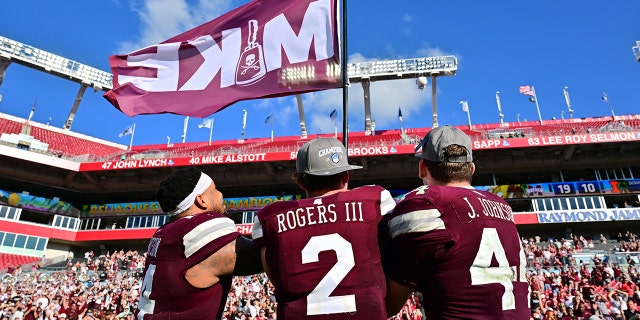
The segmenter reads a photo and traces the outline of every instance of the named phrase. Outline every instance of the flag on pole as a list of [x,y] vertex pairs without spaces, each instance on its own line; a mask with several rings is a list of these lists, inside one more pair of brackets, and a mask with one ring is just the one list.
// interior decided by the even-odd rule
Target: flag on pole
[[[213,20],[160,43],[125,54],[110,56],[109,61],[113,76],[113,89],[104,94],[105,98],[120,111],[128,115],[169,113],[199,117],[206,117],[242,100],[283,96],[343,87],[340,69],[340,41],[338,35],[338,0],[253,0]],[[305,66],[304,78],[300,78],[296,72],[298,66]]]
[[330,114],[330,116],[329,114],[331,120],[334,121],[336,120],[337,116],[337,111],[335,108]]
[[212,128],[214,123],[214,119],[212,118],[209,119],[205,118],[198,126],[198,128],[206,128],[210,129]]
[[272,122],[272,115],[270,115],[266,117],[264,123],[266,125]]
[[466,112],[469,112],[468,103],[468,101],[460,101],[460,103],[462,106],[462,110]]
[[527,85],[525,86],[520,86],[519,91],[521,94],[531,96],[535,96],[535,95],[531,87],[532,86]]
[[131,125],[127,127],[119,134],[119,138],[121,138],[125,136],[133,133],[133,125]]
[[37,97],[35,101],[34,100],[34,105],[33,105],[28,117],[28,120],[26,121],[31,121],[32,118],[34,114],[36,107],[37,101]]
[[533,86],[527,85],[525,86],[520,86],[519,91],[521,94],[529,96],[529,101],[535,103],[536,101],[535,93],[532,87]]
[[400,106],[398,109],[398,117],[399,121],[403,122],[401,121],[403,121],[403,117],[402,112]]
[[608,103],[608,98],[606,92],[603,91],[602,94],[601,98],[603,102]]

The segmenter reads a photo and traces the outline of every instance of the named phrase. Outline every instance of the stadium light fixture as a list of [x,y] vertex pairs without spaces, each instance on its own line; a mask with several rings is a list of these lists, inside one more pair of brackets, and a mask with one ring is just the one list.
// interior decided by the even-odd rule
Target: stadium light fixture
[[[431,76],[432,96],[432,112],[433,122],[432,124],[434,128],[438,126],[437,113],[436,88],[436,77],[441,76],[452,76],[456,74],[457,70],[457,58],[454,56],[439,56],[435,57],[427,57],[407,59],[374,61],[366,62],[351,63],[346,66],[347,73],[350,83],[362,83],[364,91],[365,107],[365,134],[372,134],[372,126],[370,106],[370,94],[369,89],[371,81],[391,80],[413,78],[424,79]],[[425,87],[420,88],[421,82],[426,85],[426,81],[417,82],[419,90]]]
[[0,55],[14,62],[25,65],[31,68],[39,70],[80,83],[86,83],[98,91],[109,91],[112,87],[112,74],[45,51],[23,43],[0,36]]
[[80,87],[63,128],[69,131],[83,95],[87,87],[92,87],[96,91],[107,91],[111,89],[113,76],[112,74],[48,52],[20,42],[0,36],[0,76],[0,85],[8,64],[13,62],[69,80],[79,83]]
[[636,61],[639,62],[640,62],[640,41],[636,41],[636,45],[632,47],[632,49],[636,58]]

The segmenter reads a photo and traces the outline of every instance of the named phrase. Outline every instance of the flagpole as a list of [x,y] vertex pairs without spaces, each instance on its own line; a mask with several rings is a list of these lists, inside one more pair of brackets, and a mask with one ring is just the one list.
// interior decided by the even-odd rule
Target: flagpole
[[498,110],[499,111],[500,123],[503,124],[504,122],[504,115],[502,112],[500,96],[499,97],[500,92],[498,91],[496,91],[496,98]]
[[31,121],[32,118],[34,114],[36,108],[37,100],[37,96],[34,102],[34,104],[29,114],[27,122]]
[[460,103],[462,106],[463,111],[464,111],[467,113],[468,117],[469,128],[470,130],[472,129],[472,125],[470,117],[470,112],[468,104],[468,101],[464,100],[466,101],[460,101]]
[[210,124],[210,131],[209,142],[209,146],[211,146],[212,138],[212,134],[214,123],[213,124],[213,119],[212,117]]
[[470,111],[468,105],[468,101],[461,101],[461,104],[464,103],[466,107],[465,110],[468,116],[469,129],[471,130],[472,128],[472,123],[470,117]]
[[[341,58],[341,73],[343,88],[343,142],[344,146],[348,149],[348,76],[346,71],[347,59],[347,0],[342,0],[342,13],[341,17],[342,23],[342,44],[341,48],[342,53]],[[337,128],[334,124],[336,139],[337,137]]]
[[241,135],[242,135],[241,140],[243,143],[245,139],[244,140],[245,135],[246,125],[247,113],[246,109],[244,109],[242,110],[243,114],[243,119]]
[[563,91],[570,116],[571,119],[573,117],[573,113],[574,111],[571,106],[569,93],[568,92],[568,88],[566,85],[563,89]]
[[131,136],[129,148],[129,151],[131,151],[132,147],[132,142],[134,137],[136,124],[134,122],[133,126]]
[[538,102],[538,99],[535,90],[534,86],[531,86],[531,89],[534,95],[534,98],[538,114],[540,123],[541,126],[543,122],[542,119]]
[[184,122],[183,128],[182,143],[185,143],[186,139],[187,132],[187,128],[189,119],[189,116],[186,116]]

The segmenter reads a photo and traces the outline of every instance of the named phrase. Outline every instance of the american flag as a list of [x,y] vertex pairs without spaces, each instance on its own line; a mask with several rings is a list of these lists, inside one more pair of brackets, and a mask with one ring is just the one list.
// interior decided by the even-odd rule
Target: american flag
[[535,96],[534,92],[533,91],[531,86],[527,85],[525,86],[520,86],[519,91],[521,94],[531,96]]

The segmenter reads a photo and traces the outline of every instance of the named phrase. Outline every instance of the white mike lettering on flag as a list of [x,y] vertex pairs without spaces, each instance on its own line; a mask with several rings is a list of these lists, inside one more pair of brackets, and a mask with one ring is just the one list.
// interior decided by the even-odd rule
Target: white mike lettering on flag
[[276,1],[254,0],[213,20],[163,42],[128,54],[111,56],[110,63],[113,76],[113,88],[103,96],[118,109],[128,115],[168,113],[200,117],[206,117],[238,101],[251,99],[282,96],[341,87],[339,45],[337,21],[337,0],[286,0]]

